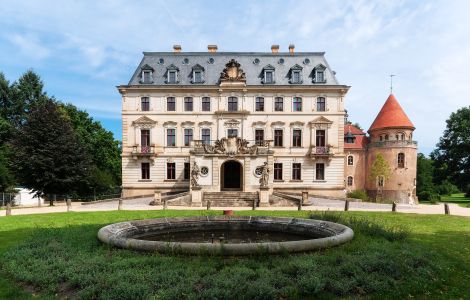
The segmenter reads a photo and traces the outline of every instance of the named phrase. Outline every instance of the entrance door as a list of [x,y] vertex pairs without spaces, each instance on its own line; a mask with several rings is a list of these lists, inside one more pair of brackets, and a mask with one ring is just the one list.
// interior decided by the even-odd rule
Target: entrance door
[[242,167],[240,163],[236,161],[228,161],[223,163],[221,169],[221,184],[222,182],[221,189],[226,190],[242,191]]

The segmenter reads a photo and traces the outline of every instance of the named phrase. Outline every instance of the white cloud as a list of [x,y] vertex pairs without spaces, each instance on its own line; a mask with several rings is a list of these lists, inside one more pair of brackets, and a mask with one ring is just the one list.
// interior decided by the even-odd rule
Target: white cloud
[[32,35],[26,35],[14,34],[8,37],[11,43],[15,45],[22,55],[35,59],[40,60],[44,59],[50,56],[51,51],[41,43],[37,37]]

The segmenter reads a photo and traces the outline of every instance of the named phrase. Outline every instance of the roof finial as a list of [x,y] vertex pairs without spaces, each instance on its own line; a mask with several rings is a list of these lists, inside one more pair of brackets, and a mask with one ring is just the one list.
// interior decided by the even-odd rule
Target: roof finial
[[392,74],[388,75],[390,76],[390,94],[393,94],[393,77],[397,75]]

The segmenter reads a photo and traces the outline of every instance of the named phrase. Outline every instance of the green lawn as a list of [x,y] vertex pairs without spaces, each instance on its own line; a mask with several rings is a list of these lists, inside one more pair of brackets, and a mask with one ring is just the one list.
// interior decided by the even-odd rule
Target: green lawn
[[[101,244],[96,238],[96,232],[103,225],[124,220],[157,217],[207,215],[207,211],[168,211],[126,211],[29,215],[0,218],[0,299],[29,299],[32,293],[44,298],[60,297],[123,299],[236,298],[280,299],[343,297],[404,298],[466,298],[470,292],[470,219],[456,216],[355,212],[341,213],[340,218],[354,229],[356,234],[354,240],[342,246],[322,251],[292,255],[247,257],[243,258],[192,257],[139,253],[109,247]],[[285,211],[244,211],[237,214],[308,217],[309,212]],[[220,211],[210,211],[209,214],[220,214]]]
[[470,198],[467,197],[466,198],[464,193],[456,193],[458,194],[453,194],[449,196],[441,196],[441,202],[454,203],[458,204],[463,207],[470,207]]

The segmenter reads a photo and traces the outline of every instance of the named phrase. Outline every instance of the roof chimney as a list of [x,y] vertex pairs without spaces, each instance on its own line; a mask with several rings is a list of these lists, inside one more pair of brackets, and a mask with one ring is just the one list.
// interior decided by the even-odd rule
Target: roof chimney
[[273,54],[277,54],[279,51],[279,45],[272,45],[271,48],[271,50]]
[[178,53],[181,52],[182,48],[181,49],[181,45],[173,45],[173,51],[174,53]]
[[294,53],[295,45],[294,44],[290,44],[289,47],[289,53],[293,54]]
[[218,45],[208,45],[207,48],[208,48],[208,52],[214,53],[217,52],[218,47],[216,46]]

